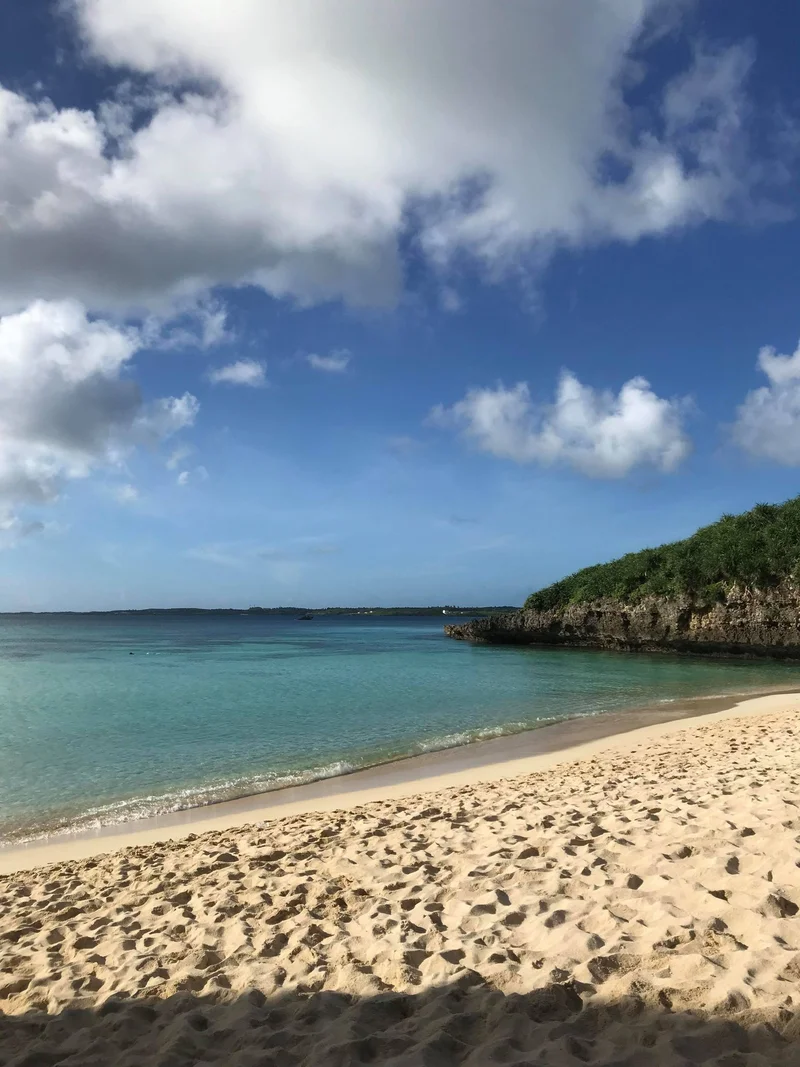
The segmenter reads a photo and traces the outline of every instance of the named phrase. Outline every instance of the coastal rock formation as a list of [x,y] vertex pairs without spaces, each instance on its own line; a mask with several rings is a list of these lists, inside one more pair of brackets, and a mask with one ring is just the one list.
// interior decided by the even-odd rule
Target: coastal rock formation
[[721,599],[711,603],[689,597],[670,599],[648,596],[634,603],[608,598],[568,604],[547,610],[527,610],[480,619],[463,624],[445,626],[445,633],[452,638],[481,643],[580,647],[632,651],[800,659],[800,587],[794,581],[785,581],[770,589],[755,589],[734,585]]
[[587,567],[529,595],[521,611],[444,629],[452,638],[489,643],[572,646],[636,651],[767,657],[800,660],[800,505],[799,496],[780,505],[761,504],[738,516],[727,515],[683,540],[631,553],[609,562]]

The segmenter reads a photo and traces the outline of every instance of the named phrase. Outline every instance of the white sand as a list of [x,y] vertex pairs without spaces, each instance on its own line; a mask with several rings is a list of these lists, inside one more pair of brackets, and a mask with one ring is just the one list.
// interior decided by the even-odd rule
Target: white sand
[[772,695],[717,715],[624,734],[533,763],[476,769],[424,796],[389,797],[345,810],[315,812],[82,860],[0,877],[0,1063],[7,1067],[217,1064],[270,1067],[387,1064],[391,1067],[511,1064],[683,1065],[701,1063],[730,1067],[800,1064],[800,847],[800,698]]

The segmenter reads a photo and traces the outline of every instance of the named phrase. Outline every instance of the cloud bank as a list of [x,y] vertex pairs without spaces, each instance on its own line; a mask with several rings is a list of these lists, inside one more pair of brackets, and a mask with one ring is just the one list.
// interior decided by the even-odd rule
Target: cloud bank
[[[115,464],[135,445],[158,442],[194,421],[199,403],[190,393],[145,404],[128,371],[139,348],[208,347],[230,339],[223,307],[210,296],[220,286],[252,285],[303,304],[339,298],[355,306],[393,304],[403,290],[403,246],[440,275],[442,305],[459,307],[452,275],[465,254],[491,279],[541,266],[555,249],[642,238],[741,213],[769,169],[750,162],[746,85],[753,54],[745,45],[695,50],[685,69],[663,84],[648,83],[645,103],[630,106],[630,94],[650,74],[644,42],[658,32],[663,0],[508,0],[499,19],[495,1],[465,0],[406,0],[401,4],[340,0],[126,0],[63,0],[83,51],[101,64],[110,95],[92,110],[67,107],[0,86],[0,505],[52,501],[66,481]],[[617,477],[640,465],[673,471],[689,451],[679,403],[658,398],[643,378],[632,379],[617,395],[596,392],[565,374],[553,404],[535,406],[526,385],[473,392],[435,417],[459,428],[483,450],[524,462],[564,463],[593,476]],[[800,444],[782,443],[768,420],[795,426],[800,405],[795,379],[765,361],[770,385],[749,395],[737,422],[738,441],[755,454],[800,458]],[[211,371],[211,382],[252,387],[266,385],[264,364],[243,358]],[[348,353],[307,357],[317,371],[343,373]],[[182,484],[198,477],[178,457],[167,464]],[[141,317],[138,330],[118,324]]]
[[637,467],[650,467],[665,473],[674,472],[690,452],[690,444],[682,425],[686,402],[658,398],[644,378],[637,377],[624,384],[618,394],[595,390],[581,383],[572,373],[564,372],[553,403],[534,405],[527,383],[519,383],[512,388],[474,389],[452,407],[437,406],[429,416],[430,424],[457,429],[481,451],[521,463],[537,463],[544,466],[565,465],[593,478],[621,478]]
[[[630,109],[625,94],[646,71],[636,51],[666,6],[658,0],[507,2],[499,19],[493,0],[446,0],[407,0],[402,4],[320,0],[163,0],[70,0],[74,26],[93,57],[120,70],[117,92],[93,111],[64,108],[0,88],[0,310],[15,310],[35,299],[78,299],[93,311],[162,309],[217,285],[257,284],[271,294],[308,302],[340,298],[355,305],[391,304],[403,286],[399,240],[410,225],[427,260],[445,275],[452,260],[466,251],[492,275],[545,259],[553,248],[610,240],[630,241],[725,215],[746,196],[755,177],[747,162],[745,81],[752,56],[741,46],[697,54],[683,74],[654,90],[653,107]],[[125,87],[131,71],[138,75],[136,94]]]
[[126,371],[141,342],[138,331],[91,319],[81,305],[73,301],[52,302],[37,301],[21,312],[0,317],[0,512],[8,516],[15,505],[53,502],[65,480],[85,477],[98,468],[117,466],[136,445],[154,445],[193,423],[199,406],[195,396],[168,397],[145,403],[135,382],[126,377]]

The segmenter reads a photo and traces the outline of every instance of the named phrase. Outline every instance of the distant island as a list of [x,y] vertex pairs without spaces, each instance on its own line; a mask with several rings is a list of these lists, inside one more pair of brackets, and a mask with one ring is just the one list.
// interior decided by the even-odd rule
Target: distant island
[[588,567],[530,595],[520,612],[494,614],[470,623],[445,627],[446,634],[457,639],[487,643],[572,646],[637,651],[660,651],[718,655],[764,656],[800,660],[800,500],[799,496],[780,505],[760,504],[740,516],[727,515],[684,540],[632,553],[611,562]]
[[372,615],[377,616],[478,616],[499,615],[520,610],[517,606],[465,607],[446,605],[421,607],[339,607],[311,608],[295,606],[268,607],[252,606],[245,608],[205,608],[185,607],[105,610],[78,612],[74,611],[46,612],[25,611],[9,613],[0,612],[0,616],[5,615],[45,615],[118,616],[155,615],[254,615],[289,616],[299,617]]

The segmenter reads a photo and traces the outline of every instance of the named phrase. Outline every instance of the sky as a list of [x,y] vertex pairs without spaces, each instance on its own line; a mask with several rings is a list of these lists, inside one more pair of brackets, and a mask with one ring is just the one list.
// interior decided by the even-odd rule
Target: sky
[[0,610],[89,610],[158,606],[518,604],[533,590],[581,567],[688,535],[722,515],[800,492],[800,306],[796,265],[800,248],[800,72],[796,55],[800,10],[791,0],[504,0],[293,0],[7,0],[0,8]]

